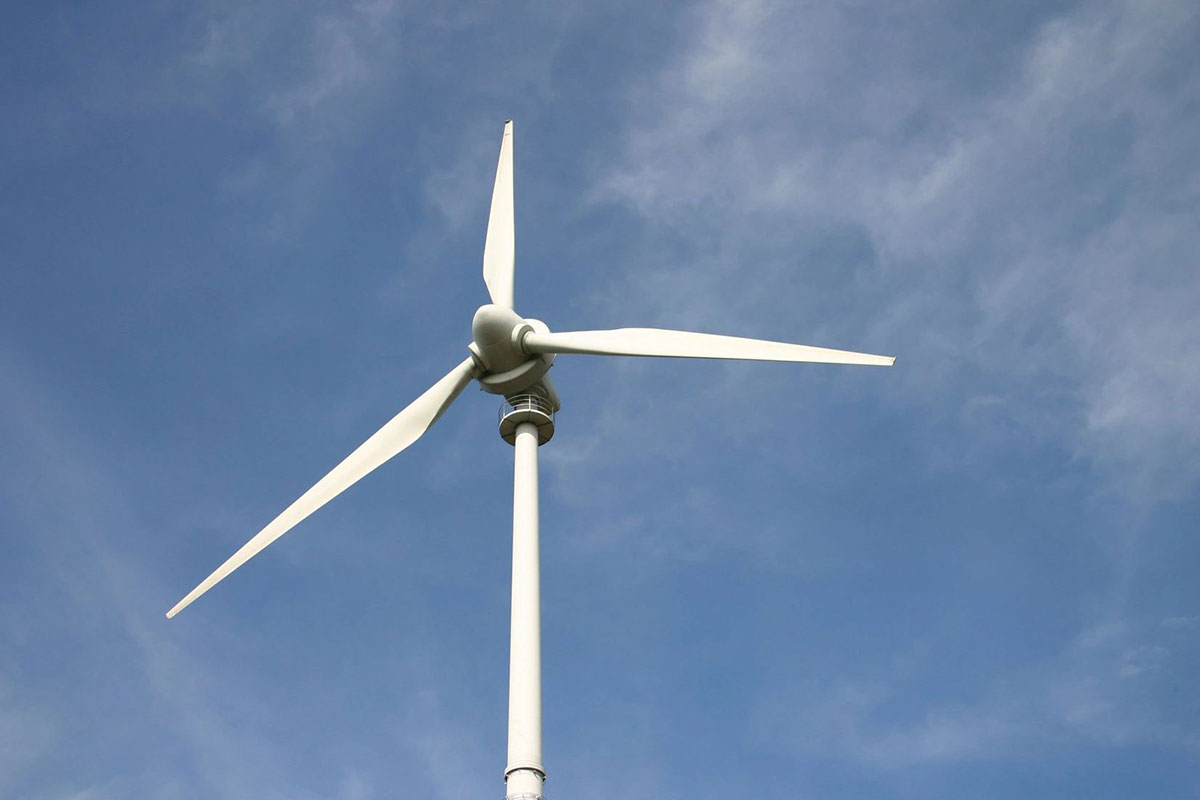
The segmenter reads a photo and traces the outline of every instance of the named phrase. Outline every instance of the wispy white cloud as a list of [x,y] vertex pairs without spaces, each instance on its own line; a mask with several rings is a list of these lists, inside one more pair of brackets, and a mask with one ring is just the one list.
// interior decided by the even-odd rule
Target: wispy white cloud
[[[305,14],[306,8],[204,7],[192,49],[181,56],[182,65],[191,71],[191,78],[222,92],[246,91],[251,108],[264,114],[281,128],[303,127],[310,135],[319,135],[359,102],[383,67],[384,59],[395,51],[399,21],[399,7],[391,0],[371,0]],[[281,47],[287,51],[288,59],[275,59]]]
[[[1038,23],[1028,44],[995,51],[994,80],[977,86],[913,60],[921,30],[881,15],[873,22],[844,9],[713,2],[696,9],[692,34],[674,62],[631,92],[632,116],[617,163],[597,176],[597,197],[621,202],[655,225],[694,239],[699,262],[665,268],[648,261],[627,277],[630,285],[694,287],[671,295],[698,324],[717,326],[735,311],[827,317],[818,299],[789,294],[781,309],[777,287],[799,268],[835,294],[841,314],[831,329],[839,341],[856,330],[942,358],[943,366],[903,364],[913,395],[950,390],[964,404],[978,391],[963,382],[964,364],[988,377],[1005,410],[1044,437],[1060,437],[1109,475],[1122,493],[1149,501],[1177,496],[1200,478],[1200,430],[1186,400],[1200,390],[1200,328],[1190,311],[1200,299],[1200,281],[1194,268],[1196,191],[1195,105],[1186,99],[1198,83],[1176,74],[1175,56],[1200,24],[1190,3],[1165,4],[1151,14],[1135,4],[1090,4]],[[867,257],[830,284],[819,265],[798,267],[795,261],[810,252],[814,230],[856,230],[871,245]],[[1037,407],[1049,397],[1075,411],[1066,429]],[[659,295],[619,286],[614,303],[648,305]]]
[[264,105],[279,125],[284,127],[303,126],[311,131],[314,125],[324,127],[345,111],[339,103],[368,88],[386,62],[383,57],[392,51],[396,30],[391,23],[396,10],[395,3],[383,0],[366,3],[359,3],[337,13],[327,13],[316,17],[301,72],[291,84],[270,89]]
[[9,788],[27,767],[45,758],[52,752],[55,745],[55,728],[60,722],[44,711],[22,702],[13,689],[11,680],[0,670],[0,796],[8,796]]
[[[407,709],[402,723],[403,731],[401,738],[404,745],[412,749],[423,773],[423,778],[432,789],[431,796],[445,799],[484,795],[494,783],[471,766],[490,761],[481,750],[479,736],[456,719],[456,710],[433,690],[424,690]],[[429,720],[440,720],[436,726],[430,726]]]
[[[400,688],[388,701],[407,710],[382,737],[350,742],[340,753],[341,774],[326,792],[305,783],[297,764],[305,759],[280,732],[279,709],[263,698],[278,678],[255,663],[231,667],[229,652],[250,653],[261,630],[247,638],[221,626],[191,626],[185,641],[163,616],[167,598],[184,589],[165,591],[136,548],[150,537],[122,478],[99,469],[94,443],[61,418],[61,402],[44,390],[39,376],[14,349],[0,347],[0,363],[7,378],[0,392],[0,431],[13,457],[19,456],[31,487],[4,486],[8,521],[18,527],[12,532],[36,543],[41,592],[61,599],[54,608],[6,607],[0,617],[0,630],[14,641],[36,642],[57,630],[68,653],[53,666],[68,682],[52,694],[25,691],[29,676],[8,677],[6,664],[0,660],[0,797],[8,797],[9,782],[31,775],[77,774],[57,767],[63,758],[89,758],[111,746],[173,755],[169,763],[147,763],[132,773],[128,761],[102,764],[88,774],[93,782],[69,789],[80,798],[129,796],[190,797],[202,793],[269,798],[337,798],[364,800],[377,796],[381,778],[375,770],[376,749],[396,749],[387,757],[387,772],[426,769],[426,780],[447,798],[484,792],[495,782],[472,767],[488,760],[481,748],[475,709],[444,701],[444,686],[414,641],[397,647],[409,657],[380,664]],[[112,714],[103,697],[121,697],[120,713]],[[139,492],[154,491],[142,480]]]
[[192,49],[180,57],[178,64],[164,66],[164,80],[177,89],[182,101],[208,109],[239,129],[263,132],[260,144],[242,158],[226,165],[218,183],[235,198],[270,190],[274,209],[266,231],[268,238],[281,238],[305,217],[319,187],[335,171],[344,148],[359,140],[405,74],[396,55],[404,39],[404,9],[391,0],[371,0],[332,7],[311,8],[307,5],[263,7],[201,6]]
[[1110,745],[1153,744],[1191,753],[1200,735],[1193,723],[1148,700],[1146,690],[1133,681],[1155,681],[1161,688],[1187,673],[1187,664],[1172,663],[1170,648],[1146,641],[1155,631],[1119,622],[1099,623],[1065,644],[1060,653],[1031,669],[1025,667],[1011,674],[989,674],[990,685],[971,698],[952,701],[930,698],[908,713],[897,713],[893,704],[912,695],[909,682],[924,671],[911,664],[873,676],[863,675],[775,687],[764,692],[754,714],[754,723],[765,740],[797,754],[826,756],[880,769],[902,768],[918,764],[1015,760],[1084,742],[1099,742]]
[[[71,631],[79,650],[72,657],[89,664],[85,671],[113,691],[126,691],[138,702],[159,704],[169,709],[172,732],[187,741],[202,774],[222,794],[242,794],[252,786],[278,786],[262,796],[287,796],[289,792],[269,743],[236,729],[220,716],[210,693],[217,683],[203,664],[183,653],[164,629],[155,630],[148,622],[161,617],[152,610],[156,579],[145,570],[135,567],[135,559],[108,540],[110,532],[139,529],[117,485],[93,466],[89,443],[68,433],[53,416],[56,403],[42,391],[13,351],[0,351],[7,380],[0,400],[8,439],[23,456],[27,470],[39,477],[37,492],[31,497],[9,497],[11,511],[31,530],[39,530],[46,567],[59,584],[53,588],[69,597],[72,607],[59,609],[56,613],[86,625],[106,625],[116,647],[133,649],[138,673],[125,673],[125,664],[110,672],[111,661],[88,649],[85,637]],[[122,719],[80,718],[85,709],[71,709],[71,692],[64,692],[61,706],[39,712],[61,721],[73,717],[72,731],[85,730],[97,737],[131,737]],[[63,743],[51,753],[40,754],[50,760],[61,758],[79,744]],[[28,743],[38,742],[40,725],[30,724]],[[143,679],[149,686],[151,698],[141,696]]]

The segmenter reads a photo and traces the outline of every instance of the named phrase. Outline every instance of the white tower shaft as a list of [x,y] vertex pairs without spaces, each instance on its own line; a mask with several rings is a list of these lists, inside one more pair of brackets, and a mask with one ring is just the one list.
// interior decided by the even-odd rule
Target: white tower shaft
[[538,481],[538,453],[539,439],[537,426],[530,422],[522,422],[517,426],[515,440],[512,583],[508,739],[508,759],[505,773],[507,798],[541,798],[545,772],[542,762],[542,738]]

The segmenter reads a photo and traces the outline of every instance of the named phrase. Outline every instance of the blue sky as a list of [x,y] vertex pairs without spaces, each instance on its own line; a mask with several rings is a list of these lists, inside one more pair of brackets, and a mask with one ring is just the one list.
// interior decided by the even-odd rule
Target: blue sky
[[565,401],[554,440],[541,450],[547,796],[593,800],[624,794],[662,798],[1194,798],[1200,790],[1200,581],[1200,414],[1200,58],[1200,9],[1193,3],[626,3],[22,3],[6,8],[0,28],[0,492],[0,798],[500,798],[503,792],[512,452],[495,431],[496,398],[469,389],[423,440],[303,524],[170,623],[163,612],[299,493],[464,356],[472,310],[486,299],[479,262],[502,121],[516,118],[517,309],[560,330],[630,326],[678,327],[898,355],[895,369],[560,357],[552,373]]

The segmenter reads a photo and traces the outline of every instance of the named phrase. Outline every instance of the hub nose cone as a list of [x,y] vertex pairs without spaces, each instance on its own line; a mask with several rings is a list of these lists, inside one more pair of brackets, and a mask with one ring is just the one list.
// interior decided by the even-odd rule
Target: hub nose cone
[[487,304],[480,307],[475,313],[472,324],[472,331],[473,339],[480,348],[486,349],[501,342],[509,341],[513,330],[525,321],[510,308],[492,304]]
[[528,325],[525,320],[509,308],[492,304],[488,304],[480,307],[475,313],[472,324],[472,334],[475,343],[481,353],[489,372],[500,372],[512,369],[527,360],[527,356],[519,350],[514,339],[514,332]]

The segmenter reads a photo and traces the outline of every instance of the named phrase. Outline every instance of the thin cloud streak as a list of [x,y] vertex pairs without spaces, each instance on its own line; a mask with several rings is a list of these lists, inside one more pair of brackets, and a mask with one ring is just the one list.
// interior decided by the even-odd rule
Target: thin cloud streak
[[[1168,4],[1149,14],[1130,4],[1090,5],[1042,24],[1007,80],[978,93],[901,63],[886,75],[844,55],[852,51],[877,62],[893,54],[880,38],[864,51],[851,37],[849,15],[828,9],[801,27],[796,14],[783,7],[711,3],[695,13],[696,35],[674,63],[632,93],[634,115],[615,169],[599,174],[595,197],[627,204],[643,218],[723,243],[743,244],[774,235],[777,253],[806,246],[795,230],[763,228],[762,218],[852,226],[872,243],[874,261],[859,268],[845,296],[872,285],[837,328],[843,336],[861,323],[872,337],[941,352],[954,363],[1016,379],[1002,397],[1008,412],[1038,425],[1037,384],[1054,389],[1078,410],[1072,427],[1040,430],[1042,437],[1063,437],[1133,498],[1179,498],[1199,477],[1200,431],[1185,401],[1200,389],[1200,328],[1189,311],[1200,299],[1200,283],[1187,255],[1196,235],[1182,209],[1196,206],[1195,186],[1163,174],[1159,156],[1200,164],[1190,133],[1200,121],[1158,78],[1200,22],[1190,4]],[[727,319],[729,304],[773,310],[772,297],[754,290],[796,267],[786,261],[753,265],[767,279],[745,282],[745,271],[714,260],[677,271],[642,263],[633,281],[695,287],[681,297],[690,316],[713,327]],[[910,392],[961,392],[953,373],[924,371]],[[889,43],[918,35],[902,27],[887,29]],[[867,302],[888,309],[888,317],[871,321]],[[925,318],[921,340],[901,333]],[[834,99],[824,89],[833,82],[845,93]],[[622,302],[635,298],[657,295],[621,292]]]
[[1134,682],[1155,681],[1162,689],[1181,679],[1186,667],[1162,644],[1134,644],[1154,635],[1154,630],[1109,622],[1084,631],[1056,657],[1021,673],[1001,676],[974,701],[924,707],[909,715],[894,711],[895,703],[912,690],[905,685],[920,673],[912,664],[895,663],[888,678],[857,676],[826,681],[819,679],[764,687],[758,697],[751,723],[767,746],[780,746],[796,754],[830,757],[877,769],[894,770],[925,764],[1016,760],[1094,742],[1110,746],[1164,745],[1185,754],[1200,753],[1200,729],[1145,702],[1146,688]]

